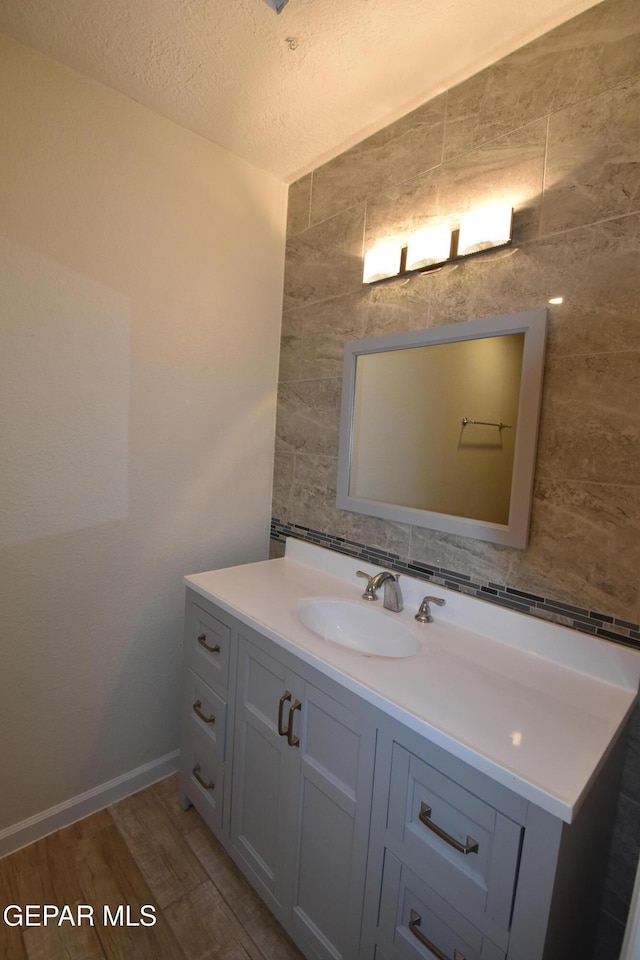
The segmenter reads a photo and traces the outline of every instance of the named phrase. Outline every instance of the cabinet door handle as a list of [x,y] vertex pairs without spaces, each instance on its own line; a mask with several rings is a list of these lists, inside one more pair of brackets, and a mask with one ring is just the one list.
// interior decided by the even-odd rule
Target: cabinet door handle
[[193,705],[193,710],[200,719],[207,724],[211,723],[215,723],[215,715],[211,714],[208,718],[201,710],[202,704],[200,700],[196,700]]
[[291,699],[291,693],[286,690],[280,699],[279,703],[278,718],[278,734],[281,736],[287,736],[289,731],[283,724],[284,704]]
[[[410,910],[410,917],[409,930],[423,946],[424,946],[439,960],[450,960],[450,958],[445,954],[429,940],[419,928],[421,923],[421,916],[413,909]],[[455,948],[454,953],[453,960],[465,960],[465,957]]]
[[467,842],[463,845],[431,820],[431,815],[432,811],[430,806],[424,802],[421,803],[419,819],[425,826],[448,844],[458,851],[466,855],[472,853],[478,853],[479,847],[478,842],[471,837],[467,835]]
[[302,703],[297,699],[296,700],[289,710],[287,739],[289,745],[298,747],[300,742],[299,738],[293,734],[293,722],[294,718],[293,715],[296,710],[301,710]]
[[192,772],[194,776],[198,782],[204,789],[211,790],[215,789],[215,784],[212,780],[209,783],[205,782],[200,773],[201,768],[199,763],[194,766]]
[[203,633],[197,636],[197,642],[209,652],[212,653],[219,653],[221,648],[219,644],[215,644],[213,647],[208,645],[206,641],[207,635]]

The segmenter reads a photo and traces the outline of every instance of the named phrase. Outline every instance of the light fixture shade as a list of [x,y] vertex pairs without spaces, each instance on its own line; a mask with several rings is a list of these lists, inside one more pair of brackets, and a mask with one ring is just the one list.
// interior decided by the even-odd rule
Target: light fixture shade
[[510,243],[512,236],[513,207],[503,205],[482,208],[471,212],[461,220],[458,243],[458,257]]
[[401,262],[401,248],[397,243],[385,242],[377,245],[366,253],[364,260],[363,283],[371,283],[383,279],[395,276],[399,273]]
[[451,230],[445,226],[437,227],[427,227],[423,228],[409,238],[407,249],[406,270],[410,271],[445,262],[450,257],[451,241]]

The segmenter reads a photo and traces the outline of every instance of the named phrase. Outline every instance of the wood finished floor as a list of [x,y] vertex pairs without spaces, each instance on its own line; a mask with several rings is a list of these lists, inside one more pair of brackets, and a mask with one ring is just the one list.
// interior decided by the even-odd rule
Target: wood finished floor
[[[0,860],[0,909],[9,904],[91,904],[95,911],[95,925],[9,928],[0,920],[0,960],[303,960],[302,956],[248,884],[194,809],[183,811],[177,799],[177,779],[172,776],[108,808]],[[103,904],[115,909],[119,904],[130,904],[134,920],[143,904],[155,905],[157,921],[154,927],[102,926]]]

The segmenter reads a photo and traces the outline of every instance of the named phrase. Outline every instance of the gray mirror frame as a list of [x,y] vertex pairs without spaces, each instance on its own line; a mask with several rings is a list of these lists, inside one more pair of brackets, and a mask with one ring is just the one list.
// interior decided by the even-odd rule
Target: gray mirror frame
[[[336,503],[338,508],[397,522],[429,528],[438,531],[519,548],[526,547],[528,540],[546,342],[547,309],[533,310],[345,343]],[[524,333],[524,345],[511,495],[508,524],[499,524],[359,498],[349,495],[356,366],[359,355],[511,334]]]

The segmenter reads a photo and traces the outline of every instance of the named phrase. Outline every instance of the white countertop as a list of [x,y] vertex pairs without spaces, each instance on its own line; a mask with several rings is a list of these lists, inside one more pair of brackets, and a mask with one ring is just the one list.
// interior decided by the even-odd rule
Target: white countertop
[[[323,596],[358,600],[366,583],[354,576],[358,568],[374,574],[379,567],[289,538],[285,558],[206,572],[184,578],[189,587],[418,733],[564,821],[571,822],[588,787],[633,707],[640,681],[640,652],[528,616],[407,576],[400,577],[406,608],[401,614],[379,611],[392,618],[401,618],[420,640],[420,653],[408,659],[368,657],[322,639],[301,625],[294,612],[299,599]],[[424,594],[446,597],[446,607],[433,607],[434,623],[418,624],[414,615]]]

